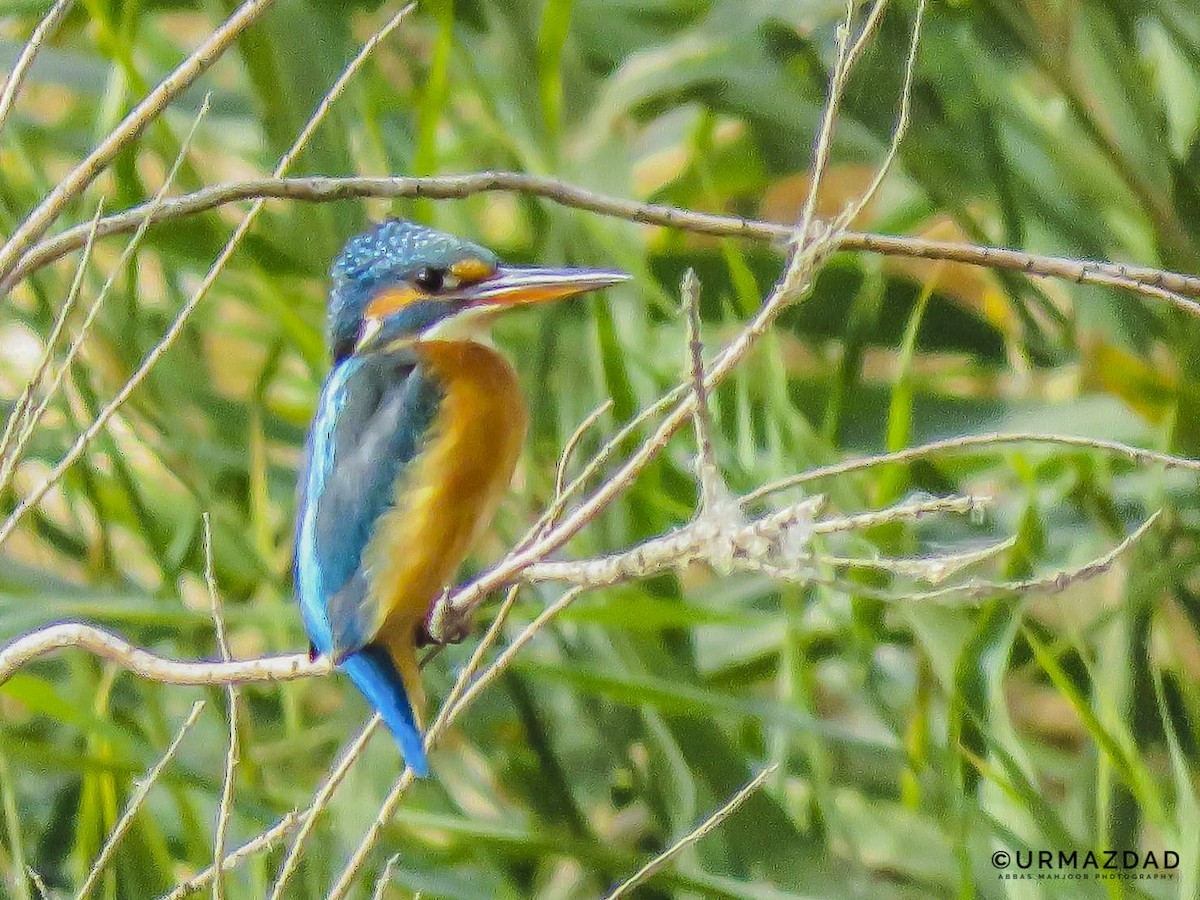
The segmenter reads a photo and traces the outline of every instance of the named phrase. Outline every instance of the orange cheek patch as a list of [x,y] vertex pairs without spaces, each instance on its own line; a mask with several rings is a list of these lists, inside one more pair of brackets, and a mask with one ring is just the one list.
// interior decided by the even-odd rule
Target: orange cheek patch
[[424,295],[409,287],[397,287],[383,290],[372,298],[365,309],[365,318],[382,318],[399,311],[417,301],[424,298]]
[[494,272],[494,266],[482,260],[474,258],[462,260],[451,265],[450,272],[456,279],[465,284],[472,284],[491,276]]

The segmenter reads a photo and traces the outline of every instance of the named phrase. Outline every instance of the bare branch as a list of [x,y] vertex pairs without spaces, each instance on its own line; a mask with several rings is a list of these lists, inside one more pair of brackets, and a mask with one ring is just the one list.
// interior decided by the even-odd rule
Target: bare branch
[[[22,420],[17,444],[9,455],[0,450],[0,492],[7,488],[13,474],[49,405],[57,394],[65,377],[70,370],[117,278],[139,247],[149,227],[154,212],[160,208],[187,154],[200,123],[209,111],[211,97],[207,94],[162,184],[149,205],[138,227],[97,295],[90,305],[61,363],[37,407]],[[51,336],[47,341],[45,360],[47,364],[63,324],[77,297],[84,270],[89,259],[95,233],[93,229],[66,302],[57,317]],[[30,397],[40,383],[45,367],[40,367],[29,386]]]
[[[56,315],[51,330],[44,343],[44,349],[37,367],[10,411],[0,443],[0,492],[6,489],[22,453],[23,444],[31,437],[49,401],[45,399],[36,409],[32,407],[33,398],[48,370],[60,337],[79,297],[84,275],[92,257],[97,226],[103,211],[103,202],[98,204],[89,229],[88,236],[65,301]],[[62,371],[46,394],[51,397],[57,390]],[[10,454],[14,438],[18,444]]]
[[[161,357],[172,347],[192,314],[211,288],[251,227],[265,203],[259,199],[247,210],[203,280],[172,322],[164,335],[125,384],[82,433],[42,482],[18,503],[0,528],[0,546],[6,540],[26,513],[37,504],[86,449],[115,413],[145,379]],[[274,173],[274,177],[282,177],[328,113],[333,102],[339,97],[375,47],[392,32],[414,7],[410,4],[402,9],[386,26],[370,38],[332,86],[290,149],[281,159]],[[261,5],[273,0],[255,0]],[[248,0],[244,9],[253,4]],[[0,264],[4,254],[0,250]]]
[[308,809],[303,813],[300,828],[281,866],[270,896],[274,898],[282,898],[284,889],[299,865],[304,847],[322,811],[326,808],[347,774],[363,753],[368,742],[382,722],[382,717],[376,712],[343,754],[333,769],[318,788]]
[[816,553],[812,554],[813,563],[840,568],[856,567],[881,570],[897,576],[915,578],[931,583],[939,583],[962,570],[991,559],[1014,547],[1018,539],[1014,536],[1002,541],[998,541],[977,549],[951,554],[914,558],[904,558],[877,556],[859,557],[845,557]]
[[[272,827],[243,845],[225,857],[221,865],[221,871],[228,871],[259,852],[270,849],[294,829],[302,819],[302,814],[291,811]],[[211,883],[215,875],[215,868],[209,867],[178,886],[160,900],[179,900],[203,889]]]
[[201,686],[217,686],[263,682],[279,682],[329,674],[335,667],[328,658],[309,659],[306,653],[230,662],[184,662],[163,657],[137,647],[117,635],[86,623],[65,622],[47,626],[16,639],[0,650],[0,684],[12,677],[18,669],[39,657],[68,648],[81,649],[111,661],[141,677],[165,684]]
[[726,803],[688,833],[651,860],[624,882],[619,885],[606,895],[606,900],[618,900],[629,895],[638,886],[651,878],[665,867],[680,852],[696,843],[714,830],[746,801],[779,768],[776,764],[763,769],[732,796]]
[[999,582],[973,582],[910,595],[908,599],[919,602],[981,602],[987,598],[1005,594],[1023,597],[1033,594],[1059,594],[1078,583],[1094,578],[1111,570],[1120,557],[1129,551],[1156,523],[1162,514],[1160,509],[1106,553],[1075,568],[1061,571],[1052,575],[1017,581]]
[[399,854],[393,854],[387,861],[384,868],[377,879],[372,895],[372,900],[384,900],[386,890],[391,880],[395,867],[400,859]]
[[876,0],[863,31],[861,42],[855,45],[853,54],[849,42],[854,12],[854,4],[848,1],[845,18],[836,32],[837,57],[830,78],[825,104],[810,167],[808,188],[794,235],[790,238],[800,244],[808,241],[814,224],[818,194],[832,150],[832,144],[836,121],[849,74],[868,36],[872,33],[888,0]]
[[1165,453],[1135,447],[1112,440],[1028,432],[1014,433],[993,433],[952,438],[931,442],[912,448],[849,460],[817,468],[764,485],[749,493],[744,499],[744,504],[752,504],[775,492],[825,479],[886,464],[900,464],[934,455],[967,451],[1021,443],[1040,443],[1101,451],[1120,455],[1135,463],[1154,464],[1196,472],[1200,472],[1200,461]]
[[947,497],[925,499],[903,502],[887,508],[824,521],[814,522],[811,526],[813,534],[830,534],[839,532],[868,530],[886,524],[903,520],[914,520],[941,513],[972,514],[982,511],[991,502],[991,498],[969,495],[956,495]]
[[[649,540],[621,552],[591,559],[533,563],[523,569],[519,577],[528,582],[557,581],[598,588],[645,577],[701,561],[724,573],[735,570],[766,571],[784,580],[807,582],[813,579],[813,555],[809,546],[812,536],[866,530],[884,524],[916,519],[942,513],[969,514],[981,509],[987,501],[979,497],[954,496],[902,503],[882,510],[820,520],[816,517],[824,502],[822,497],[809,498],[749,521],[725,520],[706,515],[702,508],[692,522],[666,535]],[[891,568],[906,568],[929,572],[960,568],[979,560],[975,554],[914,560],[896,560]],[[845,559],[844,563],[887,567],[880,561]]]
[[700,509],[710,511],[729,500],[729,493],[716,461],[713,439],[713,430],[707,389],[704,378],[703,345],[701,335],[701,319],[699,305],[700,285],[693,269],[687,269],[681,287],[681,293],[687,326],[687,346],[690,384],[694,399],[693,420],[697,447],[696,472],[700,490]]
[[153,786],[174,757],[186,734],[198,718],[204,707],[204,701],[197,701],[193,706],[191,712],[160,759],[144,778],[137,782],[124,811],[108,837],[83,884],[76,895],[76,900],[85,900],[95,888],[113,853],[135,818]]
[[218,59],[240,34],[271,6],[275,0],[246,0],[220,27],[213,31],[198,48],[139,103],[106,138],[97,145],[73,171],[63,178],[0,249],[0,279],[6,279],[20,258],[46,231],[66,206],[80,195],[120,152],[184,90],[193,83]]
[[[238,727],[238,694],[235,686],[231,684],[226,687],[229,725],[229,737],[214,839],[214,865],[218,865],[225,856],[226,837],[233,804],[235,776],[239,760]],[[205,564],[204,575],[209,594],[217,642],[223,661],[230,662],[231,655],[214,574],[212,540],[210,515],[206,512],[203,517],[203,537]],[[213,883],[213,900],[221,900],[224,896],[224,882],[222,874],[218,867]]]
[[[898,118],[890,140],[888,151],[866,191],[839,216],[839,224],[847,228],[875,197],[898,154],[900,146],[909,126],[911,113],[911,94],[919,41],[926,4],[926,0],[918,0],[905,67]],[[860,42],[867,36],[865,27]]]
[[[624,220],[706,235],[779,243],[786,242],[795,230],[790,226],[700,212],[606,196],[554,179],[520,173],[481,172],[464,175],[421,177],[331,177],[265,178],[215,185],[166,201],[151,219],[155,225],[247,200],[270,199],[319,203],[358,199],[466,199],[482,193],[514,193],[537,197],[569,207]],[[1200,306],[1185,299],[1200,297],[1200,277],[1135,265],[1049,256],[1008,249],[914,237],[846,231],[836,237],[836,250],[945,261],[1125,290],[1175,304],[1193,315],[1200,314]],[[41,242],[26,253],[8,276],[0,279],[0,295],[24,278],[85,244],[88,228],[81,224]],[[134,231],[148,209],[146,204],[101,219],[97,234],[102,237]]]
[[519,577],[530,583],[553,581],[570,583],[590,587],[603,587],[630,580],[642,578],[697,562],[706,562],[719,571],[727,572],[753,561],[776,556],[784,530],[802,521],[810,521],[822,502],[821,498],[814,498],[787,508],[788,525],[781,518],[775,527],[766,527],[766,517],[750,523],[716,523],[700,512],[692,522],[666,535],[646,541],[627,550],[598,558],[557,562],[548,561],[533,563],[523,568]]
[[447,723],[456,719],[477,699],[479,695],[505,671],[519,653],[543,627],[587,590],[589,586],[576,586],[566,591],[529,623],[493,662],[474,679],[452,706],[446,706],[447,711],[443,717]]
[[[672,435],[689,420],[695,408],[695,392],[688,392],[658,427],[607,481],[551,531],[511,553],[489,571],[436,607],[431,622],[431,631],[436,638],[459,629],[454,620],[467,615],[493,590],[513,580],[527,567],[542,560],[563,545],[623,492],[666,445]],[[733,340],[723,348],[709,368],[704,384],[710,389],[726,377],[741,361],[768,329],[783,307],[810,288],[812,274],[828,254],[830,246],[828,238],[819,236],[793,254],[787,270],[753,318]]]
[[0,133],[2,131],[19,95],[25,79],[38,53],[49,38],[53,35],[61,21],[71,10],[74,0],[57,0],[36,27],[13,67],[0,96]]
[[33,884],[38,893],[40,900],[51,900],[50,894],[44,881],[38,872],[31,867],[27,867],[26,871],[30,880]]
[[[622,493],[666,445],[671,436],[689,420],[695,408],[695,393],[686,393],[655,431],[589,499],[574,510],[552,530],[509,555],[489,571],[436,607],[431,622],[431,632],[437,637],[459,630],[452,620],[471,614],[471,610],[484,600],[489,592],[516,578],[527,567],[542,560],[564,544]],[[788,298],[808,285],[808,277],[795,275],[794,270],[799,269],[810,275],[824,254],[808,252],[794,254],[792,265],[764,303],[756,317],[721,352],[711,366],[704,383],[710,388],[729,374],[767,329]],[[817,251],[827,246],[817,242]]]
[[652,418],[660,414],[685,396],[688,389],[687,384],[678,386],[655,402],[644,408],[607,440],[576,477],[562,489],[558,490],[550,505],[538,520],[516,544],[515,548],[525,548],[536,538],[544,537],[552,524],[556,524],[567,507],[569,500],[583,488],[589,480],[597,474],[631,435]]
[[585,435],[598,421],[605,414],[612,409],[614,403],[612,398],[607,398],[599,405],[582,421],[569,438],[561,452],[555,480],[555,498],[564,496],[566,489],[566,479],[570,460]]
[[[660,453],[671,437],[695,411],[698,399],[694,390],[684,396],[658,427],[606,482],[549,532],[518,548],[488,572],[435,607],[430,622],[430,632],[438,639],[461,630],[461,621],[495,589],[513,580],[527,567],[544,559],[563,545],[631,485],[644,468]],[[841,230],[812,227],[808,203],[791,238],[792,251],[785,270],[754,316],[714,359],[702,386],[709,390],[730,374],[770,328],[779,314],[788,304],[796,302],[810,291],[815,273],[834,250]],[[827,155],[838,104],[848,72],[845,66],[847,34],[840,35],[839,63],[831,80],[827,109],[814,154],[812,189],[816,188],[823,152]]]

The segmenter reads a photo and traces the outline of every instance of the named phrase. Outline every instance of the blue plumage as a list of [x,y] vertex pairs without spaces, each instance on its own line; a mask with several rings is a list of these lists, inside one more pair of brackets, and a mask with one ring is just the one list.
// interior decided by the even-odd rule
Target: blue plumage
[[[386,652],[366,645],[375,628],[363,599],[369,586],[361,565],[363,552],[372,537],[377,520],[394,502],[396,482],[416,455],[435,416],[440,395],[439,387],[402,352],[352,356],[335,366],[326,380],[310,433],[305,470],[302,479],[296,546],[296,580],[303,619],[314,646],[321,654],[332,654],[359,688],[383,714],[415,772],[426,766],[413,714],[401,680]],[[338,615],[330,616],[331,606],[339,596]]]
[[427,776],[429,769],[422,737],[401,677],[386,650],[376,645],[371,645],[360,651],[352,654],[343,661],[342,668],[370,703],[379,711],[398,742],[406,763],[418,777]]

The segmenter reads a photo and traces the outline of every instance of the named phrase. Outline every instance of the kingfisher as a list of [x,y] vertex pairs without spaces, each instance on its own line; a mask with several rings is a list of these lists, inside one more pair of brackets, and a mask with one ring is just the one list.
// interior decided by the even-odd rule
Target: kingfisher
[[295,588],[313,654],[331,656],[387,723],[409,767],[419,776],[429,772],[422,737],[423,692],[416,653],[430,610],[488,524],[510,482],[524,438],[529,415],[514,371],[505,358],[481,340],[486,325],[499,310],[573,296],[626,281],[629,275],[613,270],[507,266],[483,246],[408,221],[388,220],[349,240],[332,265],[327,325],[333,365],[324,382],[306,444],[305,463],[300,475],[295,558]]

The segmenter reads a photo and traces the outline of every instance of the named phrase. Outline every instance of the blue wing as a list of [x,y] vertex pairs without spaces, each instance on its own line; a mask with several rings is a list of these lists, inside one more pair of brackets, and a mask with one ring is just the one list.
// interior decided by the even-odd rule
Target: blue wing
[[309,436],[305,468],[300,480],[301,493],[296,542],[296,583],[308,634],[319,651],[340,657],[370,642],[374,625],[361,602],[336,603],[338,611],[355,610],[349,621],[330,622],[330,602],[345,592],[361,596],[367,581],[359,565],[378,518],[394,504],[396,481],[418,453],[436,415],[441,396],[438,386],[404,353],[381,353],[350,357],[334,368],[326,379]]

